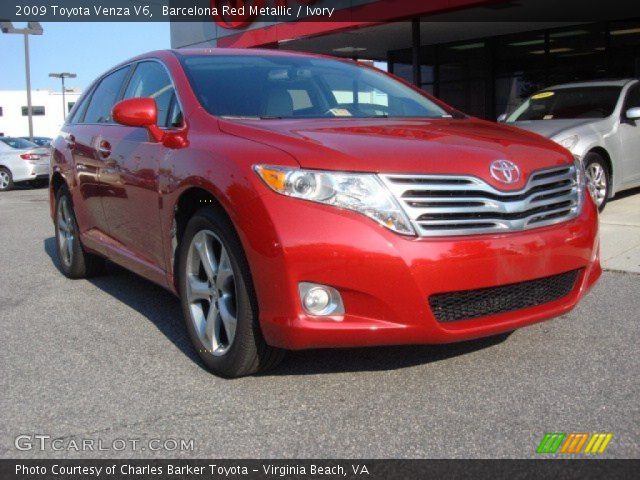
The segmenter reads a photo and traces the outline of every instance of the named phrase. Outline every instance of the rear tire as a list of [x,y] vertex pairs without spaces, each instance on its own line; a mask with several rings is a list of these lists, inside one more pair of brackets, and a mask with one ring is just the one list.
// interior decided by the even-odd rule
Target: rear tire
[[590,191],[599,211],[602,212],[606,206],[611,190],[611,174],[607,163],[602,156],[595,152],[589,152],[585,157],[584,161],[586,178]]
[[63,274],[69,278],[75,279],[92,277],[103,272],[105,267],[105,261],[102,257],[86,252],[80,242],[79,230],[76,219],[70,194],[66,186],[62,186],[56,194],[55,211],[55,227],[56,249]]
[[258,305],[247,260],[236,232],[228,217],[220,209],[209,206],[201,209],[188,222],[180,244],[177,271],[180,297],[187,330],[197,353],[210,371],[219,376],[233,378],[248,375],[271,368],[278,364],[284,356],[284,351],[267,345],[261,331],[258,318]]
[[14,185],[11,171],[4,167],[0,167],[0,191],[8,191],[13,189]]

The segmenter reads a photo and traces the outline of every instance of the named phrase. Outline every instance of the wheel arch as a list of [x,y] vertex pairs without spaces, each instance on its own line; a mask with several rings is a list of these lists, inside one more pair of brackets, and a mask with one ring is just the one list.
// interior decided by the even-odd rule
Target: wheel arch
[[610,154],[608,152],[604,147],[598,145],[586,150],[585,157],[590,153],[595,153],[602,157],[606,164],[607,169],[610,176],[610,184],[609,199],[615,194],[614,181],[616,172],[614,172],[613,165]]
[[59,190],[63,185],[66,185],[66,182],[63,176],[59,171],[55,171],[52,176],[51,179],[50,183],[50,187],[55,197],[55,196]]
[[174,205],[171,232],[171,270],[173,286],[178,292],[178,277],[176,267],[178,263],[179,249],[187,225],[189,221],[197,211],[206,206],[211,206],[218,210],[227,217],[233,225],[231,217],[215,193],[208,189],[198,186],[192,186],[185,189],[178,197]]
[[55,201],[58,193],[60,189],[63,186],[67,185],[66,181],[63,176],[59,171],[54,171],[51,177],[49,186],[50,214],[52,219],[56,218],[55,217]]

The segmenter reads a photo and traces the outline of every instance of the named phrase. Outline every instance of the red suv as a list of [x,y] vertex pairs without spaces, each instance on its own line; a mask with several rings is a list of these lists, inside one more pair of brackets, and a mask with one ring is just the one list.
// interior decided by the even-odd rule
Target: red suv
[[71,279],[97,274],[107,258],[180,296],[188,332],[202,360],[214,373],[229,377],[246,375],[276,364],[286,349],[453,342],[504,332],[569,312],[600,276],[597,210],[585,186],[583,168],[567,150],[533,133],[468,117],[393,76],[350,61],[279,51],[214,49],[152,52],[121,64],[99,78],[77,104],[54,143],[50,201],[62,271]]

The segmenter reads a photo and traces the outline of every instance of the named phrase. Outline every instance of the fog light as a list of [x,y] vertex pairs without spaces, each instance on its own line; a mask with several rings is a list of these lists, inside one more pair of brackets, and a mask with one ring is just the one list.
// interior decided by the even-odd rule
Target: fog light
[[332,316],[344,314],[344,307],[340,293],[334,288],[324,285],[306,282],[299,283],[299,291],[302,304],[305,311],[309,314],[315,316]]

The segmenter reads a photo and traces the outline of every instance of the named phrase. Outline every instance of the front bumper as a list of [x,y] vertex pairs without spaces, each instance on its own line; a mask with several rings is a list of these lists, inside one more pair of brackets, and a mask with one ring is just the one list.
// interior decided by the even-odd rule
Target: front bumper
[[[582,212],[577,218],[557,225],[516,233],[438,238],[418,238],[398,236],[360,214],[268,193],[254,201],[240,217],[252,219],[238,226],[249,261],[260,308],[260,322],[266,341],[272,345],[289,349],[405,344],[426,344],[455,342],[501,333],[564,314],[573,308],[600,276],[597,210],[592,201],[586,201]],[[428,301],[431,295],[492,287],[523,282],[572,271],[579,270],[575,285],[566,296],[544,304],[488,316],[445,323],[436,320]],[[340,290],[345,306],[345,315],[336,319],[309,316],[303,311],[298,294],[298,283],[303,281],[328,285]]]

